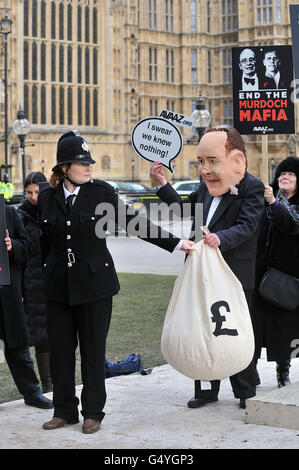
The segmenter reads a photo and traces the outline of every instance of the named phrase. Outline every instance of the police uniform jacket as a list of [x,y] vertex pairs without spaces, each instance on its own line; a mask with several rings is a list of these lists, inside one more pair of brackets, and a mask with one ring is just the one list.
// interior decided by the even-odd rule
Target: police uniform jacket
[[[97,225],[102,222],[102,217],[107,217],[105,213],[100,213],[96,208],[101,203],[109,203],[109,207],[115,211],[116,217],[122,209],[126,212],[122,225],[127,229],[134,216],[129,214],[128,209],[118,197],[113,187],[104,181],[96,180],[92,180],[82,186],[68,215],[63,188],[63,182],[60,182],[56,188],[49,187],[40,192],[38,201],[40,224],[42,232],[41,242],[42,258],[44,268],[45,294],[48,299],[67,303],[71,305],[78,305],[110,297],[118,293],[119,289],[119,284],[112,257],[107,247],[105,237],[98,237],[96,233]],[[141,238],[171,252],[180,239],[158,228],[156,237],[150,238],[150,228],[155,232],[156,227],[147,219],[143,219],[146,225],[146,233]]]

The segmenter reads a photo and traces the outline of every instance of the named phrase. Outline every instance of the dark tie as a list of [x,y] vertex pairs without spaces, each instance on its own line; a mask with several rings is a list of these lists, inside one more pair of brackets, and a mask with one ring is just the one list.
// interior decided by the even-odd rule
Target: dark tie
[[247,84],[251,83],[250,84],[254,85],[255,84],[255,80],[253,77],[252,79],[244,77],[245,83]]
[[73,200],[76,196],[73,194],[72,194],[67,197],[66,202],[68,213],[69,214],[71,210],[73,204]]

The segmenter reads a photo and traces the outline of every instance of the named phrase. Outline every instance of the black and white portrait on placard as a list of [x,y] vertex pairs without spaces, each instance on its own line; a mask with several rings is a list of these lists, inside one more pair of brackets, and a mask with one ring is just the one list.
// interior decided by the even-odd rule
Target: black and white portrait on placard
[[234,120],[234,126],[242,134],[291,134],[295,132],[294,101],[292,48],[288,45],[261,46],[232,47],[233,92]]

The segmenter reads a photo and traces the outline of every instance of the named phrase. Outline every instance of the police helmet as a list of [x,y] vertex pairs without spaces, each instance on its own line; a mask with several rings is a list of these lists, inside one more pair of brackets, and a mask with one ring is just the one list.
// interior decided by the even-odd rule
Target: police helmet
[[56,164],[52,169],[53,172],[58,166],[63,164],[74,163],[79,163],[86,162],[90,164],[96,163],[91,157],[88,145],[84,138],[80,136],[78,130],[73,130],[62,135],[59,139],[57,147]]

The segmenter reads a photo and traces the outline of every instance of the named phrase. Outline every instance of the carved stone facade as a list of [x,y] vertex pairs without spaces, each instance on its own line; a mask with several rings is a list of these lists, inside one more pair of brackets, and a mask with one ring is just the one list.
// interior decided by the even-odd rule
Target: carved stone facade
[[[6,12],[13,22],[12,31],[8,38],[8,93],[9,161],[14,167],[14,178],[21,191],[21,165],[20,156],[16,149],[18,141],[11,128],[20,103],[24,108],[31,124],[31,130],[26,139],[27,171],[44,169],[48,178],[55,163],[57,140],[61,134],[76,127],[89,143],[92,155],[97,161],[93,168],[93,176],[97,178],[131,180],[131,161],[135,160],[134,179],[149,184],[150,164],[136,156],[129,141],[132,129],[141,118],[159,114],[165,108],[190,116],[194,108],[197,97],[201,93],[212,116],[212,125],[232,122],[231,46],[273,44],[291,44],[288,6],[291,1],[227,0],[0,0],[0,13],[2,18]],[[185,144],[182,152],[175,165],[175,180],[193,178],[196,174],[196,145],[190,130],[180,127]],[[289,154],[298,154],[298,136],[269,136],[269,161],[278,162]],[[0,33],[0,163],[4,163],[4,63],[3,38]],[[260,176],[261,137],[246,137],[249,171]]]

